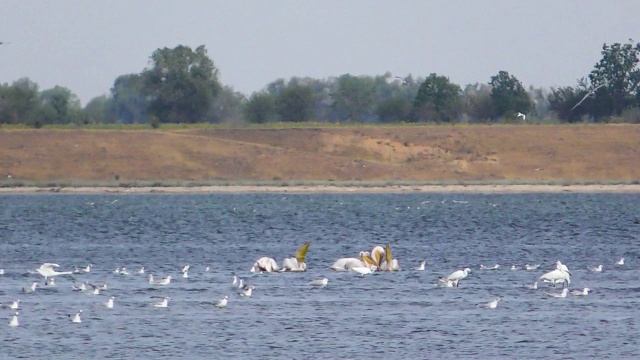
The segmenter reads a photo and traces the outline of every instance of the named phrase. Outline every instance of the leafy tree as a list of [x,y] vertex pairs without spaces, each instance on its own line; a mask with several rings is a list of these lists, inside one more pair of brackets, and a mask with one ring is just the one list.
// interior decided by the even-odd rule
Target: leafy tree
[[243,107],[247,100],[243,94],[235,91],[231,86],[222,86],[216,97],[215,97],[208,117],[210,122],[217,123],[238,123],[243,121]]
[[376,108],[376,113],[381,123],[395,123],[405,121],[409,121],[410,119],[412,108],[412,103],[403,97],[397,96],[393,96],[385,99],[379,102]]
[[630,43],[625,44],[615,43],[611,45],[604,44],[602,48],[602,58],[591,72],[589,77],[595,96],[592,113],[597,118],[608,117],[614,114],[618,116],[626,109],[640,105],[638,98],[640,94],[640,69],[638,65],[640,58],[640,43],[634,45],[630,39]]
[[338,113],[343,114],[343,120],[350,120],[363,123],[367,117],[371,117],[372,112],[375,99],[375,86],[372,77],[354,76],[348,74],[344,74],[337,78],[337,90],[330,95],[333,100],[333,107]]
[[67,88],[59,86],[54,86],[56,87],[41,92],[40,97],[43,107],[47,108],[44,113],[45,114],[43,122],[47,124],[62,124],[75,123],[79,122],[81,107],[79,98]]
[[138,74],[120,75],[115,81],[111,91],[112,99],[107,110],[110,115],[108,119],[115,119],[115,122],[128,124],[135,123],[148,123],[148,118],[147,111],[149,106],[149,102],[144,94],[144,82],[142,76]]
[[159,117],[162,122],[187,123],[203,122],[212,105],[214,99],[221,89],[218,78],[218,72],[213,62],[208,56],[204,45],[199,46],[195,51],[186,46],[180,45],[173,49],[165,48],[155,50],[150,59],[152,67],[144,70],[142,74],[145,92],[151,99],[149,109],[150,113]]
[[459,85],[451,83],[449,78],[432,73],[421,84],[413,104],[413,111],[417,120],[422,122],[431,120],[437,122],[450,122],[456,120],[460,107],[460,99],[461,89]]
[[514,76],[505,71],[501,71],[495,76],[491,77],[490,85],[492,86],[491,97],[493,103],[494,117],[513,116],[519,112],[527,114],[530,111],[532,104],[528,94],[519,80]]
[[313,119],[314,99],[312,88],[304,85],[300,85],[297,81],[291,81],[286,87],[281,90],[275,101],[276,110],[282,121],[289,122],[300,122],[309,121]]
[[10,85],[6,84],[0,85],[0,124],[5,123],[9,124],[30,123],[35,123],[40,105],[38,87],[36,83],[27,78],[23,78],[14,82]]
[[488,122],[494,115],[493,104],[491,97],[491,87],[487,84],[476,84],[468,84],[463,91],[462,100],[462,107],[463,111],[470,120],[472,122]]
[[251,123],[267,123],[273,120],[276,115],[274,96],[265,91],[253,93],[245,107],[244,114],[247,121]]
[[113,122],[112,116],[109,110],[111,108],[113,99],[104,95],[93,98],[89,101],[82,111],[83,118],[87,124],[108,123]]

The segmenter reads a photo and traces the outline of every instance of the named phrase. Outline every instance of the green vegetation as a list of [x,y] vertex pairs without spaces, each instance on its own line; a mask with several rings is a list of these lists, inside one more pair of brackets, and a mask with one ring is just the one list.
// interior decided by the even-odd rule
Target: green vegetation
[[[193,49],[186,46],[156,49],[150,57],[150,66],[137,74],[124,74],[116,78],[109,94],[93,98],[83,109],[75,93],[59,85],[41,91],[37,84],[27,78],[0,85],[0,125],[21,126],[36,128],[55,126],[87,127],[141,124],[147,128],[163,128],[167,125],[199,123],[228,125],[265,124],[284,122],[351,123],[366,124],[420,123],[511,123],[515,121],[531,123],[608,123],[613,122],[640,123],[640,45],[630,41],[624,44],[603,45],[600,59],[590,74],[579,80],[576,86],[565,86],[550,90],[530,87],[527,91],[515,76],[502,69],[486,83],[462,86],[450,82],[448,77],[431,73],[427,78],[395,77],[389,73],[373,76],[357,76],[346,74],[326,79],[296,78],[275,80],[264,88],[248,97],[219,82],[218,71],[203,45]],[[527,117],[517,117],[518,112]]]

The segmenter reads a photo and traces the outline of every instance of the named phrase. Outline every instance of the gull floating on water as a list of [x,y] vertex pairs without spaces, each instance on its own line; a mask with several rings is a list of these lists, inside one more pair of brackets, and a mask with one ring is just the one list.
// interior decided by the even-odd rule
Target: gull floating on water
[[115,296],[111,296],[105,304],[104,304],[107,309],[113,309],[114,305]]
[[238,283],[238,279],[236,275],[234,275],[232,281],[232,285],[237,285]]
[[188,272],[190,268],[190,265],[188,264],[186,264],[183,268],[181,272],[184,273]]
[[498,303],[501,299],[500,297],[496,297],[495,299],[485,304],[478,305],[481,307],[489,309],[493,309],[497,308]]
[[19,299],[14,301],[9,305],[2,305],[2,308],[16,310],[20,309],[19,308],[20,301]]
[[81,319],[82,310],[78,310],[80,311],[74,315],[68,315],[71,320],[71,322],[76,323],[80,323],[82,322]]
[[52,278],[47,278],[45,281],[45,286],[50,286],[52,287],[56,285],[55,282],[55,277],[50,277]]
[[24,288],[23,286],[22,291],[24,293],[31,293],[35,291],[38,285],[38,282],[34,282],[29,288]]
[[86,289],[86,285],[89,283],[86,281],[79,285],[78,284],[77,286],[75,282],[72,283],[72,289],[75,291],[85,291]]
[[568,292],[569,294],[569,290],[568,288],[564,288],[561,293],[557,293],[545,292],[545,294],[546,294],[553,297],[559,298],[563,298],[567,297]]
[[591,290],[589,288],[585,288],[582,290],[572,290],[571,293],[572,295],[577,296],[584,296],[588,295]]
[[184,278],[188,278],[189,276],[188,275],[188,271],[184,271],[183,274],[182,278],[183,277]]
[[163,279],[158,280],[154,280],[153,276],[154,275],[150,274],[149,279],[149,283],[155,285],[160,285],[162,286],[170,284],[171,280],[171,276],[170,275]]
[[248,297],[252,296],[252,291],[254,288],[254,286],[248,286],[248,287],[240,292],[239,295],[244,297]]
[[168,302],[169,304],[170,297],[165,297],[162,301],[154,303],[152,303],[152,306],[155,307],[164,308],[168,307]]
[[210,267],[208,266],[206,266],[205,271],[205,272],[209,272],[210,271]]
[[216,303],[215,307],[219,308],[223,308],[227,306],[228,300],[228,296],[224,296],[223,298],[219,299],[220,300]]
[[328,283],[328,279],[326,278],[321,278],[323,279],[318,279],[310,281],[309,284],[309,285],[314,287],[321,288],[326,287]]
[[511,270],[519,270],[522,268],[518,265],[513,264],[510,269]]
[[5,270],[4,269],[0,269],[0,275],[4,275],[5,274]]
[[619,259],[616,263],[616,265],[624,265],[625,263],[625,258],[623,257]]
[[415,270],[420,271],[421,271],[425,270],[426,262],[427,261],[422,261],[420,264]]
[[116,274],[120,274],[120,268],[119,267],[115,269],[113,273]]
[[540,264],[526,264],[524,268],[525,268],[525,270],[529,271],[538,269],[540,266]]
[[457,287],[458,285],[458,280],[450,280],[444,277],[440,277],[442,278],[438,278],[438,285],[444,287]]
[[120,271],[120,275],[128,275],[130,274],[127,269],[126,267],[122,267],[122,269]]
[[538,283],[537,281],[532,284],[534,285],[525,285],[525,287],[532,290],[536,290],[538,287]]
[[19,314],[20,313],[16,312],[15,313],[12,317],[9,323],[9,326],[14,327],[15,327],[19,326],[19,322],[18,318]]
[[74,271],[75,274],[82,273],[88,273],[90,272],[93,265],[92,264],[88,264],[85,268],[80,268],[76,267]]
[[600,265],[592,267],[589,268],[590,271],[595,272],[602,272],[603,270],[603,266],[601,263]]
[[143,265],[138,271],[137,273],[140,274],[145,274],[145,268]]
[[500,268],[500,266],[499,264],[495,264],[494,266],[488,267],[484,265],[480,265],[480,269],[483,270],[496,270]]

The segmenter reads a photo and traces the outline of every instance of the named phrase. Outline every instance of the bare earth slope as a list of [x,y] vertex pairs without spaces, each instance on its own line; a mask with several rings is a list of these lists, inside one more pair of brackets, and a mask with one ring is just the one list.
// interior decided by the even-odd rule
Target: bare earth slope
[[429,126],[284,129],[142,130],[0,130],[0,175],[4,182],[9,174],[12,180],[37,182],[68,181],[119,183],[134,181],[195,181],[199,182],[232,181],[285,181],[289,180],[340,181],[415,181],[422,182],[485,181],[543,182],[548,181],[632,181],[640,179],[640,125],[594,125],[532,126]]

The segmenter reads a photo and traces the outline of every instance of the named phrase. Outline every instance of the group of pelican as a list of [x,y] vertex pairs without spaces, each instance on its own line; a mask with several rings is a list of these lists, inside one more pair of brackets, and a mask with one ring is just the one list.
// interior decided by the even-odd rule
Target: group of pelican
[[294,257],[286,258],[282,261],[282,266],[278,267],[277,263],[274,258],[266,257],[261,257],[254,263],[250,270],[251,273],[260,272],[282,272],[286,271],[297,272],[305,272],[307,267],[304,261],[311,242],[306,242],[303,246],[299,248]]
[[335,261],[330,268],[335,271],[353,271],[364,275],[376,271],[400,271],[400,267],[397,259],[393,258],[390,246],[388,243],[383,249],[381,246],[375,246],[371,252],[365,251],[361,251],[359,254],[359,258],[341,258]]

